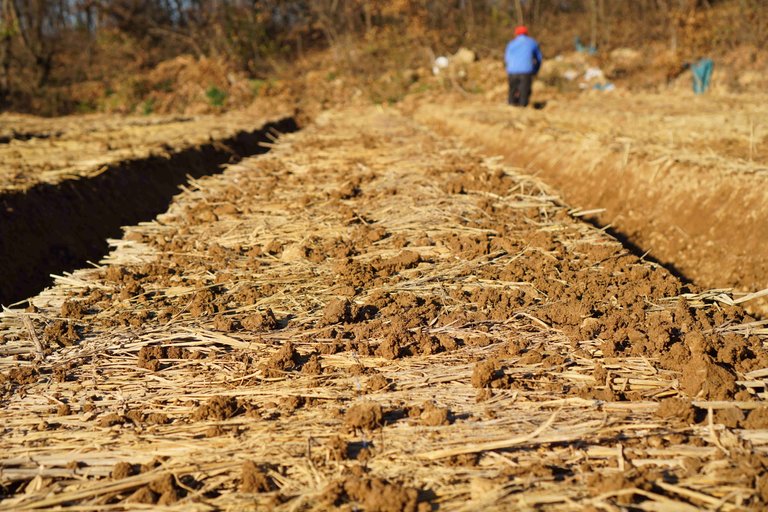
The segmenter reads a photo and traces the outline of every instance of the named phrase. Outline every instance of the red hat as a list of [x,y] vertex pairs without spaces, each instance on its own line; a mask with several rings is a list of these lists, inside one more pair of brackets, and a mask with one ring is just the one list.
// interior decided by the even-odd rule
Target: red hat
[[515,31],[514,33],[516,36],[521,35],[526,35],[528,34],[528,30],[526,26],[522,25],[515,27]]

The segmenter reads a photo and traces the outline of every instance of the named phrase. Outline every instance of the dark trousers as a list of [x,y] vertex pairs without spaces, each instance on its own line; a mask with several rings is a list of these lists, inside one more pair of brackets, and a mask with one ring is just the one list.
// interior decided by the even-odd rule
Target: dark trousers
[[530,97],[533,77],[532,74],[527,73],[525,74],[508,74],[509,90],[508,103],[511,105],[524,107],[528,105]]

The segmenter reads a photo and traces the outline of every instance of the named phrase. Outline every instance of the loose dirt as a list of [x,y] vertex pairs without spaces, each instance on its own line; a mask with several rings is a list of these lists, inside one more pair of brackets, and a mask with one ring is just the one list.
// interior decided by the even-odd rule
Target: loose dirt
[[[187,509],[378,510],[636,509],[765,509],[767,326],[733,305],[731,296],[686,285],[663,268],[633,255],[608,234],[581,221],[541,183],[436,133],[388,108],[326,112],[302,132],[283,137],[269,154],[231,166],[221,175],[194,181],[157,220],[129,228],[100,267],[75,272],[32,300],[30,310],[8,310],[0,318],[0,389],[2,505],[38,509],[69,504],[96,508],[134,503],[170,504]],[[78,338],[55,343],[71,329]],[[41,336],[53,324],[56,335]]]

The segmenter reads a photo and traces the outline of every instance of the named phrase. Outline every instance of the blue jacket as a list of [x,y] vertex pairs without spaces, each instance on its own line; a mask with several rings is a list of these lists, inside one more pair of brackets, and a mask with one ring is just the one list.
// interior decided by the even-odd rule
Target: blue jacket
[[505,52],[505,61],[506,69],[508,74],[537,74],[542,62],[542,55],[538,43],[532,38],[526,35],[517,36],[507,44]]

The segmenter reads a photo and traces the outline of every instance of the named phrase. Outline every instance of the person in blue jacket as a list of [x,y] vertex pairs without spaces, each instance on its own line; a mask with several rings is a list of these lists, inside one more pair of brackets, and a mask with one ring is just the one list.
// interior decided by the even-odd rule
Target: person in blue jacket
[[505,52],[505,63],[509,84],[509,90],[508,103],[511,105],[524,107],[528,105],[530,97],[533,78],[539,71],[542,61],[542,55],[538,42],[529,36],[527,27],[521,25],[515,28],[515,37],[507,44]]

